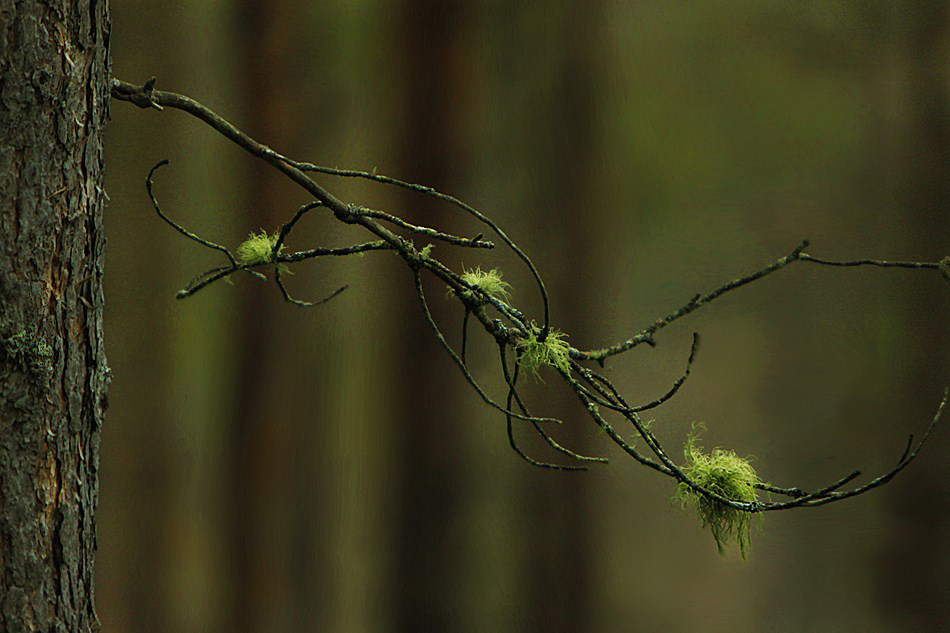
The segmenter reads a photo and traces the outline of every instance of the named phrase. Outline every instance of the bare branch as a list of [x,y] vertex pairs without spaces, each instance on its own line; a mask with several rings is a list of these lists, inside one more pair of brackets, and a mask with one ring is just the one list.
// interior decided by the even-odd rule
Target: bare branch
[[817,258],[802,252],[799,257],[801,261],[830,266],[845,267],[872,266],[890,268],[931,269],[939,269],[942,262],[924,262],[894,261],[876,260],[868,259],[845,261],[835,261]]
[[572,353],[572,357],[578,360],[591,360],[602,361],[608,357],[623,353],[642,343],[655,344],[654,334],[672,323],[711,302],[728,292],[758,280],[800,259],[801,253],[809,244],[806,239],[790,253],[768,266],[746,276],[729,282],[704,295],[697,294],[688,302],[681,307],[665,317],[658,319],[648,327],[626,341],[604,349],[591,351],[577,351]]
[[421,234],[456,246],[492,249],[495,245],[489,241],[483,241],[477,236],[473,238],[466,238],[444,233],[428,227],[414,225],[394,215],[381,211],[356,206],[354,213],[382,220],[416,234]]

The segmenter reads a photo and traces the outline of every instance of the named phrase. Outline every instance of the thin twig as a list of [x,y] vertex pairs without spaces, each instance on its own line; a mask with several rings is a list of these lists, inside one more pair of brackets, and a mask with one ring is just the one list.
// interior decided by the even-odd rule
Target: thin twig
[[[910,450],[906,449],[896,466],[891,470],[860,487],[844,492],[830,492],[822,495],[818,498],[798,504],[801,499],[764,508],[766,510],[779,510],[798,505],[802,507],[814,507],[860,495],[887,483],[911,463],[917,456],[922,448],[927,442],[942,416],[950,395],[950,389],[945,389],[943,397],[933,418],[920,441]],[[914,436],[910,436],[908,447],[912,445]]]
[[777,271],[798,260],[803,249],[807,247],[809,243],[806,239],[795,248],[792,252],[769,265],[751,274],[729,282],[704,295],[697,294],[688,302],[681,307],[665,317],[658,319],[648,327],[626,341],[604,349],[591,351],[572,350],[572,357],[578,360],[595,360],[602,361],[608,357],[625,352],[642,343],[653,344],[655,333],[681,318],[709,303],[726,293],[741,287]]
[[672,386],[666,394],[648,403],[631,407],[629,411],[636,412],[641,412],[658,407],[672,398],[678,391],[690,376],[692,366],[695,360],[699,345],[700,339],[698,333],[694,333],[689,356],[684,371],[674,382]]
[[363,207],[356,207],[354,213],[368,217],[382,220],[416,234],[421,234],[450,244],[455,246],[490,249],[494,248],[494,243],[477,238],[466,238],[449,234],[427,227],[414,225],[394,215],[382,211],[370,209]]
[[467,305],[464,310],[464,313],[462,325],[462,331],[460,353],[460,357],[464,365],[466,361],[466,356],[468,333],[468,324],[471,311]]
[[928,269],[935,269],[939,268],[939,262],[922,262],[892,261],[868,259],[845,261],[836,261],[817,258],[805,253],[800,253],[799,258],[801,261],[830,266],[844,267],[871,266],[891,268]]
[[149,171],[146,180],[146,189],[151,202],[155,210],[159,217],[176,230],[187,238],[207,247],[224,253],[234,269],[238,269],[238,265],[231,253],[226,247],[209,241],[189,231],[175,222],[163,212],[153,192],[153,174],[160,168],[169,164],[170,161],[166,159],[159,162]]
[[271,259],[276,260],[278,256],[286,238],[303,215],[311,210],[324,206],[322,202],[318,201],[313,201],[301,205],[290,221],[284,224],[279,232],[277,239],[273,245]]
[[304,301],[293,298],[286,289],[282,279],[282,265],[277,263],[274,267],[276,284],[285,300],[299,307],[313,307],[321,305],[328,302],[348,289],[348,285],[344,285],[325,297],[315,302]]
[[[499,345],[502,370],[509,389],[506,400],[506,408],[511,411],[513,400],[525,415],[531,415],[517,391],[516,386],[518,366],[516,362],[514,376],[509,372],[506,355],[506,343],[500,340]],[[515,439],[511,415],[506,415],[507,434],[510,446],[518,456],[531,465],[540,468],[563,471],[586,471],[587,467],[579,466],[560,465],[548,462],[542,462],[534,459],[525,453],[518,445]],[[563,451],[567,451],[556,442],[536,423],[532,423],[537,432],[552,446]]]

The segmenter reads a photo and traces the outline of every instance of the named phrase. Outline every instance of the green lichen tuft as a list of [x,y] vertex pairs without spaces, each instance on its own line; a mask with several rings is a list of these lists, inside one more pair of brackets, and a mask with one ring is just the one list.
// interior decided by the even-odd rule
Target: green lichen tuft
[[940,270],[941,274],[946,281],[950,281],[950,256],[949,256],[942,259],[938,264],[938,269]]
[[435,245],[430,243],[425,246],[419,251],[420,255],[423,259],[430,257],[432,251]]
[[536,378],[540,378],[539,370],[544,366],[551,366],[563,372],[570,372],[569,352],[570,346],[564,339],[568,336],[564,333],[552,328],[543,342],[538,340],[539,330],[534,324],[530,332],[523,338],[517,341],[516,346],[518,353],[518,362],[521,367],[533,374]]
[[[271,262],[273,257],[273,248],[279,238],[277,233],[270,237],[263,229],[260,234],[250,233],[247,239],[236,249],[236,259],[242,265],[251,265]],[[283,251],[283,244],[279,251]]]
[[[756,501],[756,490],[754,486],[761,481],[748,460],[739,457],[732,451],[716,449],[706,454],[697,444],[698,434],[694,431],[688,437],[684,450],[686,464],[682,468],[683,473],[698,485],[729,500],[750,503]],[[750,540],[753,517],[751,513],[735,509],[701,495],[684,483],[679,482],[675,497],[684,507],[691,504],[695,506],[702,525],[710,529],[721,555],[726,544],[733,541],[739,548],[741,555],[745,560]]]
[[[469,284],[478,288],[488,295],[500,300],[508,300],[510,296],[508,290],[511,287],[509,283],[505,282],[499,269],[492,269],[488,271],[481,270],[479,266],[473,269],[464,270],[461,275],[461,279]],[[462,292],[462,296],[467,299],[477,301],[480,299],[473,290],[465,289]]]

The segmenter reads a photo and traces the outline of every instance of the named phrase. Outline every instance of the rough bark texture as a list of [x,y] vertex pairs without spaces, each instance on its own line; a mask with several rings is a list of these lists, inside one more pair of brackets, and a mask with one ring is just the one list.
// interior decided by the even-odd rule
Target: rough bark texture
[[102,340],[102,274],[103,250],[102,134],[109,106],[108,7],[106,1],[86,0],[0,2],[0,256],[0,530],[0,630],[12,632],[44,631],[85,632],[99,629],[94,607],[93,562],[96,545],[94,516],[98,494],[99,430],[102,422],[108,373]]

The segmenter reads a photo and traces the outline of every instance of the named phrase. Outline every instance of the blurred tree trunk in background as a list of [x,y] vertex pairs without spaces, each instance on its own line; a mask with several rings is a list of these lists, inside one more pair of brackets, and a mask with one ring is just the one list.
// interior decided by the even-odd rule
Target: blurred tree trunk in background
[[[145,207],[141,204],[142,178],[138,178],[125,190],[110,183],[108,190],[113,200],[107,215],[106,229],[114,229],[126,218],[131,219],[128,231],[110,236],[109,257],[128,278],[149,279],[148,283],[116,284],[106,277],[106,295],[112,299],[106,304],[107,342],[114,374],[121,377],[117,398],[113,389],[110,413],[119,423],[111,426],[103,441],[103,473],[119,472],[119,486],[103,486],[103,511],[99,523],[100,543],[120,544],[116,534],[122,535],[120,547],[101,547],[96,567],[99,602],[106,605],[102,624],[106,630],[134,630],[140,633],[161,632],[171,610],[165,589],[168,562],[174,560],[167,537],[169,521],[175,517],[173,498],[175,477],[179,465],[173,458],[171,420],[174,408],[174,378],[171,370],[174,345],[172,305],[155,297],[174,283],[169,250],[147,232],[130,228],[143,226]],[[134,137],[155,134],[149,148],[164,157],[174,135],[174,123],[166,118],[139,121],[137,126],[123,126],[122,107],[112,109],[106,163],[113,166],[105,174],[115,174],[119,165],[131,163],[143,156],[143,146],[137,146],[123,154],[124,144],[117,142],[125,132]],[[137,7],[136,18],[151,25],[146,34],[169,43],[180,26],[174,13],[166,14],[156,5]],[[150,43],[147,37],[126,48],[115,74],[138,52],[146,56]],[[162,58],[169,69],[177,68],[182,48],[169,46]],[[125,29],[118,29],[112,40],[121,52]],[[121,23],[122,2],[113,13]],[[122,448],[109,454],[110,442]],[[127,328],[114,327],[121,322],[135,325]]]
[[[236,573],[231,577],[233,606],[230,631],[284,631],[325,629],[335,613],[329,568],[336,553],[328,537],[333,528],[323,514],[337,501],[328,492],[331,483],[325,474],[335,449],[324,448],[339,422],[328,418],[323,403],[342,391],[344,379],[335,369],[343,364],[328,342],[335,334],[326,322],[334,310],[345,310],[352,294],[323,306],[306,309],[284,302],[273,284],[241,279],[241,301],[235,341],[237,374],[234,387],[237,401],[227,433],[232,443],[229,487],[231,551]],[[249,134],[292,156],[315,157],[310,154],[331,131],[318,104],[324,96],[311,80],[314,70],[329,71],[337,61],[328,59],[319,26],[309,20],[308,2],[244,0],[238,6],[242,32],[255,35],[239,39],[242,114]],[[275,233],[306,198],[280,174],[256,161],[247,163],[239,222],[249,230]],[[289,290],[303,299],[316,300],[310,293],[329,293],[327,284],[303,285],[308,278],[323,278],[334,261],[314,260],[294,270],[300,274],[284,277]],[[307,239],[324,242],[326,233],[311,228],[328,224],[317,209],[288,237],[287,246],[304,246]]]
[[[229,558],[225,487],[230,418],[234,405],[234,292],[210,293],[195,302],[174,301],[175,292],[202,267],[216,261],[201,250],[154,231],[155,214],[144,196],[142,167],[168,157],[172,164],[155,175],[156,194],[171,216],[225,244],[232,244],[236,210],[240,153],[225,154],[220,137],[177,112],[148,113],[113,107],[107,156],[109,189],[112,199],[107,225],[111,238],[109,250],[117,274],[106,277],[108,346],[121,387],[113,393],[111,412],[120,423],[111,426],[104,440],[103,472],[113,472],[112,487],[104,489],[101,534],[97,576],[100,601],[111,606],[103,616],[103,629],[147,633],[194,630],[225,630],[230,611],[228,576],[221,574]],[[221,63],[220,49],[230,53],[226,29],[231,13],[210,3],[195,3],[182,13],[152,2],[113,2],[115,20],[114,49],[119,51],[114,74],[127,77],[154,73],[167,88],[200,93],[214,105],[236,98],[227,90],[237,73]]]
[[[570,333],[572,344],[581,347],[601,339],[599,311],[606,298],[596,283],[609,264],[600,245],[609,229],[604,223],[613,211],[604,199],[597,178],[601,166],[599,129],[605,92],[602,77],[604,29],[602,2],[570,1],[546,8],[535,6],[533,11],[546,14],[540,21],[542,37],[536,48],[556,51],[556,55],[532,57],[535,48],[516,39],[509,63],[523,67],[540,103],[521,113],[531,134],[523,158],[537,180],[527,201],[534,259],[542,271],[556,270],[570,260],[570,275],[544,275],[551,298],[551,318],[556,328]],[[568,632],[590,630],[594,569],[590,473],[553,473],[520,463],[527,482],[519,491],[526,516],[518,538],[525,550],[525,569],[519,589],[525,595],[524,631]],[[606,446],[593,446],[591,429],[581,423],[583,412],[573,392],[559,390],[560,379],[551,377],[544,414],[560,416],[569,423],[552,431],[560,443],[581,454],[602,454]],[[525,425],[516,425],[516,435],[529,454],[544,461],[571,463],[535,437]],[[542,67],[531,68],[531,60]]]
[[[230,477],[227,484],[231,518],[226,527],[230,545],[228,554],[233,566],[229,631],[248,633],[279,628],[291,597],[279,545],[269,538],[269,528],[279,515],[280,506],[293,487],[288,477],[297,445],[287,434],[286,419],[275,415],[275,401],[268,387],[283,379],[274,353],[279,351],[278,312],[286,309],[273,294],[271,284],[242,282],[238,312],[245,316],[237,322],[234,343],[237,352],[234,394],[236,402],[226,435],[229,441]],[[235,6],[240,32],[254,35],[238,39],[239,94],[247,133],[285,151],[294,124],[282,102],[287,91],[295,89],[286,83],[287,48],[294,33],[296,3],[267,0],[243,0]],[[243,202],[237,210],[241,222],[256,232],[262,230],[272,233],[287,210],[287,185],[278,174],[254,164],[244,164],[245,176],[242,180]]]
[[[901,68],[908,111],[904,128],[903,151],[894,168],[899,172],[898,199],[905,209],[906,225],[898,228],[904,236],[904,251],[911,257],[938,257],[945,254],[949,242],[948,223],[950,192],[950,78],[946,69],[950,53],[950,6],[941,0],[916,3],[903,22]],[[891,541],[881,555],[877,584],[882,610],[894,625],[909,631],[926,631],[936,622],[950,623],[950,610],[945,569],[932,561],[950,561],[947,527],[950,523],[950,482],[942,473],[942,455],[936,445],[927,447],[926,458],[914,464],[913,477],[901,478],[886,489]],[[950,367],[950,330],[928,327],[934,319],[950,314],[950,292],[929,292],[926,278],[909,277],[903,289],[903,309],[899,312],[905,353],[911,359],[933,358],[936,367]],[[908,401],[907,417],[924,420],[933,415],[932,402],[946,383],[947,375],[930,371],[927,363],[915,362],[901,385]]]
[[99,493],[99,450],[108,378],[102,328],[104,303],[102,285],[105,238],[103,230],[103,133],[109,110],[109,3],[78,0],[62,4],[56,12],[45,2],[22,2],[6,6],[0,18],[0,259],[0,492],[0,630],[15,632],[49,631],[92,632],[99,629],[94,603],[93,566],[96,547],[96,515]]
[[[459,619],[467,549],[475,545],[456,540],[465,521],[465,491],[470,489],[470,459],[464,425],[468,416],[460,415],[455,404],[460,395],[458,374],[446,365],[447,358],[422,318],[417,299],[402,303],[412,317],[403,322],[406,328],[397,334],[399,343],[391,366],[398,396],[392,403],[393,426],[398,430],[395,518],[398,548],[390,575],[394,590],[396,631],[454,631],[463,626]],[[396,124],[400,178],[433,186],[441,191],[456,191],[460,167],[470,161],[469,148],[464,145],[466,116],[468,112],[465,46],[470,12],[478,10],[474,4],[433,0],[406,0],[399,5],[393,69],[400,81],[402,115]],[[417,195],[400,195],[397,200],[408,221],[419,225],[444,227],[451,212],[443,205]],[[436,320],[443,323],[441,289],[429,293],[427,298]],[[409,276],[399,288],[411,294]],[[454,346],[458,340],[456,332],[448,332]]]

